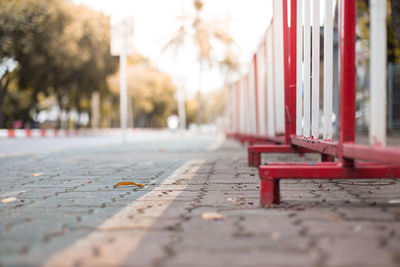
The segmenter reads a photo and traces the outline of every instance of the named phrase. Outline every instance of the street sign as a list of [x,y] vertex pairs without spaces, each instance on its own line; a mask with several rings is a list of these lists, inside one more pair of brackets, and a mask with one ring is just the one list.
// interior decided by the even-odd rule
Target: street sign
[[115,23],[111,22],[111,40],[110,44],[111,50],[111,55],[117,56],[124,55],[129,55],[133,53],[133,46],[134,24],[134,17],[130,16],[129,17],[125,17],[121,20]]

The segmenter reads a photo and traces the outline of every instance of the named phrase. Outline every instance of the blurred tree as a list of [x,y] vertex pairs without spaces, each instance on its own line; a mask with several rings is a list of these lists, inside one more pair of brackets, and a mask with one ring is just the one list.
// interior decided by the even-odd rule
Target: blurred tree
[[[106,77],[116,71],[118,64],[118,58],[110,56],[110,25],[109,18],[100,12],[96,12],[84,6],[71,6],[74,23],[69,26],[66,30],[72,35],[78,35],[76,42],[73,42],[74,47],[74,58],[82,62],[77,67],[73,68],[69,78],[70,93],[69,94],[70,106],[76,109],[80,118],[82,110],[89,111],[89,101],[94,91],[99,91],[103,95],[107,90]],[[76,125],[79,128],[79,118]],[[68,34],[64,37],[69,40]]]
[[204,19],[202,15],[204,4],[202,0],[194,0],[193,3],[195,10],[195,15],[185,14],[177,17],[182,20],[182,24],[167,43],[164,48],[165,49],[172,47],[176,55],[178,51],[185,43],[188,36],[192,37],[197,48],[198,54],[198,60],[200,65],[199,82],[198,102],[197,123],[200,124],[203,122],[202,109],[203,109],[202,100],[202,87],[201,83],[202,77],[202,73],[206,64],[207,63],[210,68],[216,59],[212,53],[213,45],[214,41],[218,41],[224,45],[226,53],[226,56],[224,60],[219,62],[229,68],[235,64],[233,54],[230,48],[233,43],[233,40],[229,33],[225,30],[229,20],[222,20],[215,18]]
[[[28,110],[38,112],[39,94],[48,95],[55,94],[60,110],[74,108],[80,113],[84,107],[88,111],[88,99],[94,90],[105,91],[107,87],[106,82],[106,76],[115,72],[117,65],[117,59],[110,56],[109,49],[109,18],[100,12],[94,11],[86,7],[75,5],[68,1],[58,0],[0,0],[0,63],[11,58],[17,63],[17,67],[15,76],[18,81],[18,89],[22,91],[29,91],[30,101]],[[7,71],[1,76],[0,87],[0,127],[4,127],[2,120],[4,95],[6,95],[9,75]],[[23,120],[29,120],[29,112],[26,112]]]
[[391,0],[391,7],[392,25],[393,29],[398,42],[400,42],[400,1],[396,0]]
[[[357,33],[359,40],[361,44],[365,50],[369,50],[370,27],[369,25],[370,21],[369,4],[369,0],[357,0]],[[400,51],[399,42],[395,35],[396,23],[390,15],[387,18],[387,36],[388,62],[396,63],[400,63]],[[387,9],[389,14],[391,9],[392,10],[391,14],[395,13],[392,8],[392,4],[399,1],[393,1],[387,2]]]
[[[136,54],[128,58],[127,77],[128,75],[128,96],[132,98],[132,102],[134,118],[134,125],[138,127],[161,127],[166,125],[167,116],[177,112],[177,104],[174,97],[174,93],[176,89],[169,75],[151,66],[148,59],[144,58],[137,54]],[[119,94],[120,86],[120,80],[119,73],[109,77],[108,82],[109,86],[112,92]]]
[[194,98],[196,99],[187,99],[186,104],[186,124],[190,126],[190,124],[195,123],[196,123],[198,110],[199,110],[198,103],[198,97]]
[[9,90],[9,87],[12,81],[15,76],[15,73],[11,73],[8,68],[4,68],[3,73],[0,73],[1,77],[0,78],[0,128],[4,128],[4,111],[3,104],[5,100],[5,98]]

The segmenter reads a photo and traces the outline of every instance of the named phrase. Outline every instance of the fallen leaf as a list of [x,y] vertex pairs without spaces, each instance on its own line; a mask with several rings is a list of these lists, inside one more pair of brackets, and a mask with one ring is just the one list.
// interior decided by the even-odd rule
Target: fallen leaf
[[138,183],[132,182],[120,182],[116,184],[112,187],[116,188],[120,186],[131,185],[135,185],[142,188],[146,186]]
[[17,200],[17,198],[13,197],[7,197],[9,198],[5,198],[1,200],[1,203],[9,203],[13,202]]
[[31,175],[34,177],[38,177],[43,175],[43,173],[35,173]]
[[202,219],[205,220],[209,221],[213,220],[215,221],[220,220],[224,220],[225,218],[225,216],[219,213],[215,212],[216,213],[212,212],[206,212],[208,213],[203,213],[202,215]]
[[280,239],[280,233],[278,232],[273,232],[271,235],[272,240],[276,240],[275,241]]

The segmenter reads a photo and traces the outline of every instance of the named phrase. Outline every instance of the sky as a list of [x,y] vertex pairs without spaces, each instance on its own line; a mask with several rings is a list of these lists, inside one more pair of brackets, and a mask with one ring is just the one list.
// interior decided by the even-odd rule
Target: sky
[[[192,0],[74,0],[74,2],[86,5],[110,15],[114,21],[126,16],[134,16],[134,34],[133,41],[135,50],[149,58],[154,66],[166,72],[170,73],[176,85],[185,89],[187,96],[192,96],[197,92],[201,84],[202,92],[209,92],[221,88],[223,84],[223,77],[218,66],[204,68],[202,77],[199,83],[200,69],[197,59],[197,52],[193,43],[188,41],[175,58],[173,50],[161,50],[179,27],[181,22],[178,17],[184,14],[195,14]],[[270,21],[272,13],[272,0],[204,0],[203,18],[216,17],[220,18],[229,17],[230,21],[227,31],[231,34],[237,45],[236,49],[243,67],[242,72],[246,72],[246,67],[249,63],[252,55],[256,50]],[[217,50],[215,56],[223,57],[222,49]]]

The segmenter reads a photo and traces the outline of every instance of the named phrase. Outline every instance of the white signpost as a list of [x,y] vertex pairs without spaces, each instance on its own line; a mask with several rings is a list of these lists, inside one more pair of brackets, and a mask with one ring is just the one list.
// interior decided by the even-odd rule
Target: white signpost
[[123,142],[126,143],[127,116],[127,104],[128,106],[127,97],[127,64],[126,57],[133,53],[133,45],[134,23],[133,17],[126,17],[116,23],[111,22],[111,41],[110,46],[111,54],[115,56],[120,56],[120,127],[122,131],[123,138]]

